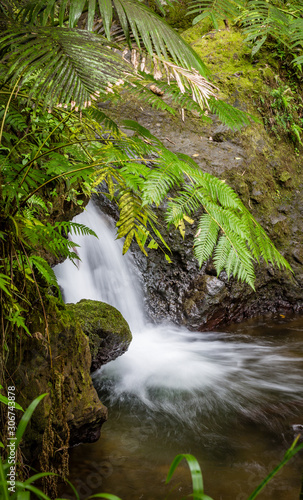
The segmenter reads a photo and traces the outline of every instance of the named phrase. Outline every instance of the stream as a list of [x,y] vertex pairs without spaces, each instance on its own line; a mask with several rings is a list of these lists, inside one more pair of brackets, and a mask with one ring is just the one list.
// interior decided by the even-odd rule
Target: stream
[[[190,475],[186,463],[181,463],[171,482],[165,486],[165,478],[174,456],[179,453],[192,453],[199,461],[204,477],[205,492],[216,500],[246,500],[251,492],[280,461],[303,422],[303,317],[291,317],[262,318],[233,326],[219,332],[193,332],[168,322],[156,325],[147,321],[144,314],[140,280],[130,254],[122,257],[122,242],[115,239],[114,225],[90,202],[85,212],[73,219],[94,229],[100,239],[72,235],[72,240],[81,246],[78,250],[81,261],[77,267],[68,261],[55,267],[55,271],[66,302],[77,302],[83,298],[101,300],[118,308],[129,324],[134,337],[127,353],[96,371],[92,377],[101,400],[109,408],[109,420],[102,428],[101,438],[97,443],[82,445],[71,450],[71,479],[82,499],[94,493],[107,492],[120,496],[124,500],[159,500],[164,498],[177,500],[192,492]],[[302,466],[302,451],[275,478],[257,498],[275,500],[299,500]],[[70,491],[64,490],[63,494],[67,499]]]

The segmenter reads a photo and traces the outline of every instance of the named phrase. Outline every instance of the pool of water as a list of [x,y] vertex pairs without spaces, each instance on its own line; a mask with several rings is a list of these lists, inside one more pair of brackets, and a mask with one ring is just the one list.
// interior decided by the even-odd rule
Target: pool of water
[[[191,357],[176,359],[176,352],[171,352],[176,382],[174,386],[168,361],[157,360],[157,367],[151,367],[151,346],[142,340],[142,345],[136,346],[125,357],[109,364],[94,375],[94,382],[101,399],[109,407],[109,421],[103,426],[101,439],[93,445],[82,445],[71,450],[71,480],[77,487],[82,498],[94,493],[105,492],[116,494],[124,500],[138,499],[155,500],[169,498],[177,500],[192,492],[190,475],[186,463],[181,463],[170,484],[165,486],[165,479],[171,462],[177,453],[191,453],[198,459],[203,473],[206,493],[216,500],[245,500],[254,489],[282,458],[294,437],[293,425],[303,424],[303,318],[275,318],[254,320],[228,328],[226,332],[195,334],[181,330],[181,336],[188,335],[187,343],[178,346],[187,347]],[[286,465],[257,498],[272,500],[299,500],[303,459],[302,452]],[[166,343],[171,351],[178,335],[171,325],[172,332],[166,335]],[[147,349],[137,368],[134,363],[145,345]],[[134,382],[140,371],[144,378]],[[155,334],[163,337],[163,328]],[[166,351],[162,343],[158,351]],[[195,365],[187,368],[186,363]]]

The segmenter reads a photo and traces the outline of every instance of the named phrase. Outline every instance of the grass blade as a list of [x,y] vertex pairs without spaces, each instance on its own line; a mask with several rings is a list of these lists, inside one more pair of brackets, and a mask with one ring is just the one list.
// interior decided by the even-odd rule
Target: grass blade
[[16,434],[16,447],[18,446],[26,429],[26,428],[33,413],[37,406],[40,402],[48,393],[45,393],[39,396],[34,400],[32,402],[26,410],[19,423]]
[[184,458],[187,462],[189,467],[192,479],[193,491],[193,496],[192,494],[194,500],[213,500],[209,496],[204,493],[203,478],[201,470],[199,464],[197,460],[193,455],[189,454],[178,454],[174,459],[170,467],[166,480],[166,485],[170,481],[176,469],[179,464]]
[[287,451],[283,459],[268,475],[262,482],[253,492],[249,497],[248,500],[254,500],[259,494],[267,484],[277,473],[296,453],[302,449],[303,449],[303,444],[300,445],[296,447],[296,445],[300,436],[299,434],[292,445]]

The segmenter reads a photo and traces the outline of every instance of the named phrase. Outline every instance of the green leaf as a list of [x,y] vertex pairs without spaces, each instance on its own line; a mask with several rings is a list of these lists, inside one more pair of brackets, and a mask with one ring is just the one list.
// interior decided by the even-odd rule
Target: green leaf
[[17,500],[30,500],[30,492],[24,491],[18,491],[17,494]]
[[170,481],[174,473],[180,462],[184,459],[186,459],[188,465],[190,470],[192,480],[193,492],[192,496],[194,500],[213,500],[209,496],[205,495],[204,490],[202,473],[198,461],[194,456],[190,454],[178,454],[174,459],[170,467],[166,480],[166,485]]
[[99,0],[99,7],[104,27],[106,35],[109,41],[111,39],[110,30],[112,22],[113,13],[112,4],[112,0]]
[[18,425],[18,427],[16,433],[16,447],[18,446],[21,440],[29,422],[33,413],[37,406],[44,397],[48,395],[48,393],[44,393],[33,400],[29,406],[25,411]]
[[69,17],[69,24],[70,28],[74,28],[76,25],[82,13],[84,7],[86,3],[86,0],[73,0],[71,3]]
[[302,449],[303,449],[303,444],[296,446],[297,443],[300,436],[299,434],[294,441],[291,446],[287,451],[282,461],[276,466],[253,492],[249,497],[248,500],[254,500],[259,494],[267,484],[288,461],[297,453]]

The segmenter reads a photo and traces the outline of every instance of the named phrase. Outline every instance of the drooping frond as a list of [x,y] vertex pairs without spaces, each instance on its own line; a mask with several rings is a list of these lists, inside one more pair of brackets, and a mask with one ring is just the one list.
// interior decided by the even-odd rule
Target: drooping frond
[[192,160],[184,164],[184,173],[188,180],[181,188],[176,196],[172,197],[167,207],[167,215],[166,219],[168,223],[174,223],[178,228],[185,215],[192,217],[199,209],[204,211],[199,220],[198,228],[194,241],[194,253],[198,260],[200,265],[214,253],[214,263],[218,274],[224,269],[228,276],[232,275],[241,280],[245,281],[253,287],[255,277],[254,272],[254,263],[263,258],[266,263],[271,262],[280,267],[291,268],[283,256],[278,252],[265,232],[252,216],[243,204],[236,193],[224,182],[192,166]]
[[250,120],[257,122],[261,121],[258,118],[239,109],[232,106],[224,101],[218,99],[210,98],[208,103],[210,108],[211,112],[217,115],[222,122],[229,127],[234,130],[239,130],[246,125],[250,125]]
[[28,2],[21,14],[23,21],[45,25],[58,15],[61,27],[64,25],[65,15],[68,14],[69,28],[75,28],[83,12],[87,10],[87,29],[92,31],[94,18],[101,16],[107,38],[111,39],[110,29],[112,24],[114,13],[119,21],[126,40],[131,48],[134,39],[138,48],[144,47],[152,58],[155,53],[158,57],[166,59],[170,57],[174,63],[190,70],[194,67],[201,75],[206,76],[208,72],[204,64],[192,48],[158,15],[141,2],[137,0],[93,0],[87,2],[83,0],[72,0],[69,10],[67,0],[37,0]]
[[[175,80],[182,95],[187,91],[189,91],[192,97],[193,101],[198,103],[201,108],[208,107],[208,101],[211,97],[216,99],[216,92],[218,89],[201,75],[198,71],[192,68],[189,70],[158,57],[154,55],[153,60],[153,66],[154,78],[159,81],[164,75],[170,85],[171,80]],[[144,61],[140,63],[140,69],[143,73],[145,70],[146,59],[143,57]],[[139,60],[138,59],[135,64],[136,69],[139,65]]]
[[159,16],[146,7],[144,4],[135,0],[114,0],[114,4],[117,11],[120,23],[129,42],[130,42],[129,33],[133,34],[139,48],[142,43],[150,56],[156,55],[166,60],[171,57],[174,63],[190,70],[194,68],[202,75],[206,77],[207,73],[206,67],[199,57],[191,47],[183,41],[181,37]]
[[59,290],[59,287],[57,281],[56,276],[53,270],[46,260],[40,256],[35,255],[31,255],[30,257],[29,255],[29,261],[32,266],[32,267],[36,268],[50,286],[56,286]]
[[121,83],[121,78],[125,78],[132,73],[132,68],[122,58],[107,47],[108,42],[98,36],[87,31],[73,30],[59,28],[43,27],[45,28],[25,29],[18,31],[12,31],[0,40],[0,47],[4,50],[9,50],[5,59],[9,66],[7,77],[12,79],[13,83],[20,79],[20,86],[33,78],[33,83],[29,92],[29,98],[38,96],[50,108],[59,104],[66,106],[71,102],[71,109],[89,106],[92,101],[97,99],[100,92],[108,93],[114,85]]

